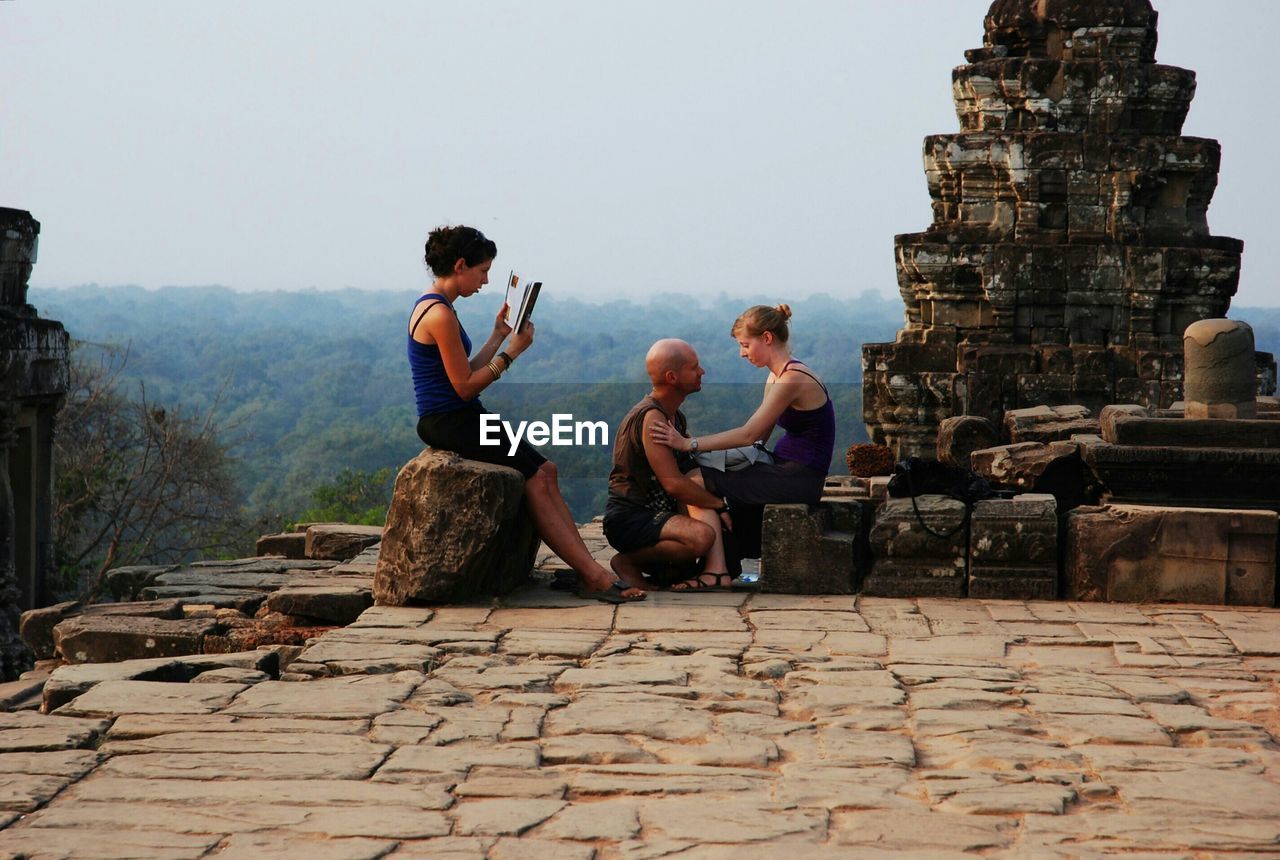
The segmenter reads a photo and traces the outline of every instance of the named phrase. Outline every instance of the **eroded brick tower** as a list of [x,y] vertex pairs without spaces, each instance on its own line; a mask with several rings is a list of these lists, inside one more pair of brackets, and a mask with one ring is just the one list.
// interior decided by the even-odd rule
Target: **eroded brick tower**
[[895,237],[899,288],[907,310],[895,343],[864,345],[864,416],[873,440],[891,445],[899,455],[933,455],[938,423],[951,415],[974,414],[998,421],[1007,408],[1078,403],[1096,409],[1115,401],[1165,407],[1181,396],[1183,330],[1195,320],[1224,316],[1238,283],[1242,241],[1210,235],[1206,214],[1217,183],[1220,149],[1217,141],[1180,136],[1195,89],[1195,72],[1156,64],[1157,14],[1147,0],[997,0],[987,12],[984,47],[965,52],[968,63],[953,71],[953,90],[961,132],[925,138],[924,162],[934,215],[928,230]]

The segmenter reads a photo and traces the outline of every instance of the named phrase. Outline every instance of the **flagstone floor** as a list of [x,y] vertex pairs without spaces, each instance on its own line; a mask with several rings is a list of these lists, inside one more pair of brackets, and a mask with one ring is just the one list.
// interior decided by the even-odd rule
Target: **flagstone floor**
[[1083,857],[1280,856],[1280,611],[1040,602],[654,593],[647,602],[614,607],[538,587],[484,607],[370,608],[356,623],[316,639],[280,681],[250,669],[219,669],[188,683],[104,680],[50,715],[27,711],[0,714],[0,857],[572,858]]

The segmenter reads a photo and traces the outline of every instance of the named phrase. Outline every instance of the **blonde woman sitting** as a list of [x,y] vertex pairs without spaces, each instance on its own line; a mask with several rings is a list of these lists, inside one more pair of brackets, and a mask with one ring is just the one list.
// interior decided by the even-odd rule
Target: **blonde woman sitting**
[[705,557],[702,574],[672,586],[672,591],[727,590],[732,582],[725,551],[722,530],[732,530],[734,516],[759,517],[764,504],[819,502],[835,445],[835,414],[833,402],[820,378],[801,361],[792,357],[789,341],[790,306],[783,304],[776,307],[754,306],[737,318],[730,332],[740,346],[740,355],[754,366],[769,369],[761,405],[743,426],[709,435],[692,437],[682,435],[667,421],[651,427],[652,439],[676,450],[696,453],[750,446],[768,440],[776,424],[785,432],[774,448],[775,463],[758,462],[737,471],[722,471],[704,466],[687,474],[726,502],[727,511],[689,506],[690,516],[712,526],[718,538]]

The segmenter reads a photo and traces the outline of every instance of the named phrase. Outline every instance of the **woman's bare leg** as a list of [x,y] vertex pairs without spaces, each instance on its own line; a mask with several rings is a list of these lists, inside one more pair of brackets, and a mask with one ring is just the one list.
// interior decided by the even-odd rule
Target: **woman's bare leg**
[[[529,512],[538,533],[552,551],[579,574],[586,589],[590,591],[604,592],[609,590],[616,577],[593,558],[583,542],[570,512],[559,490],[554,463],[546,462],[525,482],[525,493]],[[644,595],[642,590],[632,588],[622,592],[622,596],[630,598]]]
[[727,563],[724,546],[720,515],[712,509],[701,508],[691,505],[687,507],[690,517],[709,526],[713,529],[715,536],[713,543],[704,557],[703,573],[723,573],[727,571]]
[[[710,527],[714,535],[714,540],[704,557],[702,573],[698,578],[703,580],[704,584],[714,585],[719,583],[719,576],[726,573],[728,568],[721,525],[720,515],[715,510],[689,505],[688,512],[690,517]],[[686,476],[702,487],[703,483],[700,470],[693,470]],[[677,583],[673,590],[693,590],[689,587],[690,579],[683,583]],[[680,585],[686,585],[686,589],[681,589]]]

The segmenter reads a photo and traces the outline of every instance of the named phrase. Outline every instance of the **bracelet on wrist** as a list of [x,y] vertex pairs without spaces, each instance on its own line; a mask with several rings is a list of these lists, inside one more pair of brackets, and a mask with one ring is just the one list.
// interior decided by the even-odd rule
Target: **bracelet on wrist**
[[496,357],[501,359],[505,362],[506,368],[509,370],[514,360],[513,357],[504,351],[500,351]]

